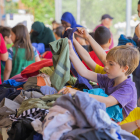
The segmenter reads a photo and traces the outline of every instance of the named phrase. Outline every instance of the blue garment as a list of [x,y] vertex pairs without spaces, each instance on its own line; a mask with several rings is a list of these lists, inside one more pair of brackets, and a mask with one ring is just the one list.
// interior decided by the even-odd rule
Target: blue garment
[[56,89],[52,87],[48,86],[42,86],[40,89],[40,90],[42,93],[42,94],[46,95],[50,95],[58,93]]
[[25,82],[16,82],[16,80],[12,79],[8,79],[10,80],[6,80],[2,83],[9,84],[16,87],[17,86],[23,85]]
[[[72,73],[76,76],[78,80],[77,79],[76,85],[77,83],[80,84],[84,84],[90,89],[92,89],[92,87],[89,83],[89,82],[90,81],[85,78],[79,75],[75,69],[71,61],[71,69]],[[66,37],[71,40],[73,48],[73,49],[78,57],[79,57],[77,53],[73,44],[73,33],[78,29],[76,28],[72,28],[74,29],[69,29],[66,31],[65,32],[63,36],[64,39]]]
[[75,19],[73,15],[69,12],[66,12],[62,15],[61,20],[62,20],[71,24],[71,28],[79,27],[83,27],[82,26],[77,24]]
[[[119,105],[116,105],[106,108],[106,111],[110,117],[111,118],[116,122],[121,122],[123,119],[122,108],[119,107]],[[100,88],[95,88],[97,89],[93,89],[89,90],[85,89],[82,91],[87,92],[90,94],[99,95],[99,96],[108,97],[108,96],[104,91],[104,90]]]
[[43,140],[42,135],[38,133],[37,133],[33,136],[33,140]]
[[41,54],[45,52],[45,45],[42,43],[32,43],[32,47],[33,45],[36,49],[37,50],[38,50],[40,54]]
[[118,46],[122,45],[126,45],[127,43],[131,43],[135,46],[137,46],[136,43],[133,39],[129,39],[124,35],[122,33],[119,39]]

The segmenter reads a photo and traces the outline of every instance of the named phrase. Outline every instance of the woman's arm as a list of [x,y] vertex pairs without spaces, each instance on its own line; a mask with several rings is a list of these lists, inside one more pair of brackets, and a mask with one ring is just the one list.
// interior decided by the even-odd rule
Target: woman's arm
[[10,77],[10,76],[12,69],[12,60],[9,60],[9,58],[6,62],[4,72],[4,81],[9,79]]
[[140,127],[140,120],[137,121],[138,126],[137,126],[135,121],[133,122],[128,123],[121,125],[120,125],[122,129],[123,129],[131,133],[132,132],[138,128],[139,125]]

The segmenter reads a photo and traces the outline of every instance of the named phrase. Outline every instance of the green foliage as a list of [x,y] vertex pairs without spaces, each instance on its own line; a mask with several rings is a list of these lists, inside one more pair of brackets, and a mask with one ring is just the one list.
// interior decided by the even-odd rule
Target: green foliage
[[35,21],[40,21],[45,23],[46,24],[51,24],[52,20],[56,19],[55,18],[55,1],[53,0],[21,0],[22,2],[23,3],[24,3],[30,13],[34,15],[35,19]]
[[[109,14],[114,17],[113,24],[115,24],[119,22],[124,22],[126,19],[126,0],[81,0],[81,24],[89,28],[90,29],[94,29],[96,25],[98,25],[100,22],[101,16],[106,13]],[[62,0],[63,6],[63,10],[62,8],[63,13],[67,11],[72,12],[76,19],[76,1],[78,0]],[[137,14],[137,2],[136,0],[132,0],[132,15]]]
[[6,15],[8,13],[18,13],[18,9],[17,11],[18,7],[18,4],[13,2],[5,2],[5,11]]

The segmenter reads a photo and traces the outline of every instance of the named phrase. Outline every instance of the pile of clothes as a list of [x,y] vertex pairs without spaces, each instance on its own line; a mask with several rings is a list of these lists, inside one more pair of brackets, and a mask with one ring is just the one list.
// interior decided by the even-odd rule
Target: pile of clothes
[[[96,85],[90,84],[92,83],[83,77],[82,77],[77,73],[69,59],[69,54],[68,39],[64,38],[57,41],[50,43],[51,51],[53,55],[53,59],[48,59],[37,62],[30,65],[21,72],[21,74],[17,75],[6,81],[0,86],[0,128],[7,127],[8,140],[89,140],[93,139],[100,140],[138,140],[138,138],[131,134],[121,129],[120,126],[115,122],[120,122],[123,118],[122,114],[122,110],[119,106],[115,106],[108,108],[106,108],[105,104],[100,102],[93,98],[89,97],[89,94],[93,94],[103,96],[107,96],[103,90]],[[65,86],[70,86],[78,90],[75,95],[68,94],[64,95],[62,93],[58,94],[58,91]],[[73,33],[76,29],[67,30],[66,36],[72,40]]]

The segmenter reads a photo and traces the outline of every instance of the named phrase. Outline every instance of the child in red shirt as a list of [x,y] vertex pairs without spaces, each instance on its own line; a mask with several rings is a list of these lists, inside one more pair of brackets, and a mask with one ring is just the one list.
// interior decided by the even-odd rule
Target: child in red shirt
[[[1,34],[0,35],[0,67],[1,65],[1,60],[4,61],[6,61],[8,58],[8,54],[6,46],[3,38]],[[2,84],[1,77],[1,66],[0,69],[0,84]]]
[[[103,26],[100,26],[100,28],[99,26],[95,32],[94,36],[94,40],[103,48],[106,53],[108,53],[110,44],[111,44],[111,34],[109,29]],[[97,64],[103,67],[104,67],[103,63],[101,62],[97,56],[94,51],[91,51],[89,54],[91,57],[96,63]],[[90,70],[90,69],[83,60],[83,64]]]

